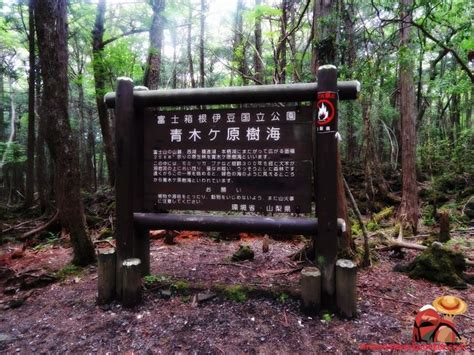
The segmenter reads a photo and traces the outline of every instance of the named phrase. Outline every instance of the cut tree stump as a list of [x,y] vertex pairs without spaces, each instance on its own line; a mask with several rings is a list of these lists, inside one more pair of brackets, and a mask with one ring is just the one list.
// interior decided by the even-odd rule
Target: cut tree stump
[[136,258],[131,258],[123,261],[122,266],[122,302],[125,307],[133,307],[141,302],[141,260]]
[[353,318],[356,314],[357,306],[356,279],[357,269],[356,265],[353,261],[346,259],[339,259],[336,263],[336,303],[339,314],[346,318]]
[[439,233],[439,242],[444,243],[448,242],[450,239],[450,227],[449,214],[446,212],[440,212],[439,215],[440,232]]
[[301,306],[302,312],[309,315],[313,315],[318,313],[321,305],[321,274],[320,270],[316,267],[307,267],[302,270],[301,273],[300,283],[301,287],[301,298],[302,302]]
[[114,248],[104,248],[98,250],[98,297],[97,301],[99,305],[110,303],[115,298],[116,276],[116,253]]

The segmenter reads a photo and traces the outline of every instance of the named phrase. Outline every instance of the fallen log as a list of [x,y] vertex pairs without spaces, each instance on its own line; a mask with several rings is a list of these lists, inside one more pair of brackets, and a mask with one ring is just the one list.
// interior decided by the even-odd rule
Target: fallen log
[[53,217],[47,222],[44,224],[30,231],[23,234],[19,239],[22,240],[28,239],[28,238],[37,234],[48,228],[50,226],[58,219],[59,215],[59,211],[57,210]]
[[[404,242],[399,240],[392,239],[389,241],[390,245],[377,249],[379,251],[385,251],[392,250],[400,248],[403,248],[422,251],[427,249],[428,247],[426,246],[413,243]],[[468,260],[470,259],[465,258],[466,264],[469,266],[474,266],[474,261]]]

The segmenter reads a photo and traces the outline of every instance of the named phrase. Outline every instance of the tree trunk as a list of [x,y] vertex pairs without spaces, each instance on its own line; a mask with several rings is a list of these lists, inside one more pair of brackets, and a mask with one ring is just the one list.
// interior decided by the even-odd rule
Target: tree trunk
[[35,99],[38,125],[38,130],[36,142],[36,157],[35,172],[39,203],[41,212],[44,213],[50,208],[50,201],[48,197],[48,181],[49,179],[46,152],[46,143],[45,139],[46,129],[46,119],[41,110],[42,106],[40,102],[41,96],[41,68],[38,68],[38,74],[36,77],[36,101]]
[[188,16],[187,38],[187,52],[189,68],[189,73],[191,82],[191,86],[192,88],[196,88],[196,82],[194,76],[194,70],[192,52],[192,18],[193,20],[192,13],[192,7],[191,3],[189,3]]
[[287,41],[286,36],[287,30],[288,18],[289,0],[282,0],[281,6],[280,29],[280,37],[279,37],[275,55],[275,68],[274,83],[285,83],[286,81],[287,48]]
[[[335,12],[337,9],[335,5],[335,1],[329,0],[316,0],[313,12],[313,20],[318,22],[313,24],[313,39],[312,64],[312,72],[316,73],[320,65],[327,64],[335,64],[336,60],[335,24],[336,18]],[[353,246],[350,220],[348,215],[347,202],[344,188],[341,159],[340,150],[338,146],[337,153],[337,160],[336,164],[337,172],[337,217],[345,220],[347,228],[342,237],[342,241],[339,245],[340,250],[350,250]],[[325,26],[321,26],[321,22],[325,22]]]
[[95,260],[94,246],[86,232],[84,210],[80,194],[80,177],[77,144],[73,139],[68,116],[68,79],[67,72],[68,68],[67,27],[67,5],[66,0],[44,0],[35,4],[35,15],[41,70],[44,85],[42,103],[42,112],[47,113],[46,119],[47,127],[46,138],[51,155],[55,165],[55,186],[57,205],[62,226],[69,232],[74,252],[73,263],[79,265],[87,265]]
[[[402,198],[398,218],[402,225],[411,228],[413,233],[416,234],[419,214],[418,195],[416,180],[416,115],[415,98],[413,78],[414,76],[414,66],[411,57],[408,52],[410,47],[411,35],[410,37],[411,26],[402,22],[400,32],[400,50],[402,57],[400,59],[400,78],[399,76],[400,88],[401,141],[402,185]],[[412,14],[413,0],[400,0],[401,11],[400,16],[407,22],[412,21]]]
[[[254,76],[258,85],[264,84],[264,78],[262,56],[262,33],[261,20],[261,16],[257,16],[255,20],[255,29],[254,33],[255,39],[255,47],[253,60],[254,62]],[[261,0],[255,0],[255,6],[257,7],[261,5]]]
[[5,134],[5,129],[4,110],[4,68],[3,63],[0,63],[0,141],[4,142]]
[[237,5],[235,17],[235,24],[234,31],[235,31],[233,47],[233,59],[236,64],[237,62],[237,69],[241,77],[242,83],[244,85],[246,85],[248,81],[248,73],[246,59],[246,44],[243,39],[243,18],[244,4],[243,0],[237,0]]
[[336,0],[315,0],[313,9],[312,40],[312,48],[311,67],[313,75],[316,75],[319,65],[330,64],[335,65],[336,53],[336,4]]
[[90,178],[88,174],[86,156],[86,151],[89,147],[86,147],[84,136],[85,136],[85,107],[84,94],[83,77],[83,73],[79,72],[76,79],[76,84],[78,92],[78,106],[77,110],[79,119],[79,137],[78,141],[79,145],[79,159],[81,170],[84,172],[82,176],[81,182],[82,186],[87,190],[89,190],[91,186],[90,183]]
[[170,27],[170,34],[172,42],[173,48],[173,59],[172,80],[172,88],[175,89],[177,88],[177,64],[178,66],[177,57],[177,35],[176,30],[173,25],[171,29]]
[[95,139],[93,127],[93,114],[91,110],[86,110],[88,111],[87,140],[87,145],[85,149],[85,180],[87,184],[88,189],[93,190],[97,190],[97,183],[95,177],[94,150],[95,152]]
[[109,180],[109,185],[114,186],[115,180],[115,166],[116,162],[114,146],[112,135],[110,122],[108,117],[107,108],[104,102],[106,75],[106,70],[105,65],[103,62],[103,53],[104,47],[103,38],[105,29],[104,28],[104,20],[106,4],[106,0],[99,0],[97,7],[97,11],[94,28],[92,32],[92,48],[93,46],[92,56],[94,76],[96,102],[98,111],[99,118],[107,164]]
[[[350,74],[354,72],[353,68],[356,59],[355,36],[354,24],[355,18],[353,3],[349,2],[343,13],[344,19],[347,48],[346,59],[347,57],[347,65]],[[350,117],[347,118],[346,123],[346,163],[351,169],[354,164],[356,159],[357,143],[355,134],[356,130],[354,120]],[[355,106],[352,100],[346,104],[349,113],[355,112],[353,111]]]
[[200,62],[199,61],[200,68],[200,87],[205,87],[205,65],[204,46],[205,24],[205,20],[206,2],[205,0],[201,0],[200,24],[200,41],[199,54]]
[[158,89],[159,85],[160,73],[162,57],[161,53],[162,51],[164,20],[163,12],[165,7],[165,0],[151,0],[150,3],[153,9],[153,13],[149,36],[150,44],[148,58],[144,78],[144,85],[152,90]]
[[33,4],[35,0],[29,0],[28,8],[29,16],[29,33],[28,37],[29,47],[29,66],[28,89],[28,124],[27,147],[27,158],[25,200],[24,207],[29,207],[32,205],[34,198],[34,169],[35,147],[35,82],[36,84],[35,75],[36,70],[35,55],[35,28]]

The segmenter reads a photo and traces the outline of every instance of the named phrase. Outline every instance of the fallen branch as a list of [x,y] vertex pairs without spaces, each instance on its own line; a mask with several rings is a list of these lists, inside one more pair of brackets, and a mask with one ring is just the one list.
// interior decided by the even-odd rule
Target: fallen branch
[[29,223],[31,223],[39,220],[28,220],[13,226],[8,227],[8,228],[1,231],[1,234],[4,234],[11,231],[21,227]]
[[371,264],[370,256],[369,239],[366,227],[362,219],[362,216],[355,200],[347,182],[345,178],[343,178],[344,185],[347,193],[351,202],[352,206],[363,234],[364,246],[363,267],[369,267]]
[[26,239],[39,233],[46,229],[54,223],[57,219],[59,215],[59,211],[57,210],[53,217],[47,222],[44,224],[30,231],[23,234],[19,239],[22,240]]

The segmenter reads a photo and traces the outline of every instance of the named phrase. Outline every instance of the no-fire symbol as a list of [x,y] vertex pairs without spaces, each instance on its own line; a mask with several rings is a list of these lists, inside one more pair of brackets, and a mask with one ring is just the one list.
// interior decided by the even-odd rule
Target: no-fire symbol
[[334,112],[335,112],[333,103],[329,100],[325,99],[320,99],[317,103],[318,110],[317,119],[317,124],[320,125],[326,125],[331,122],[334,117]]

